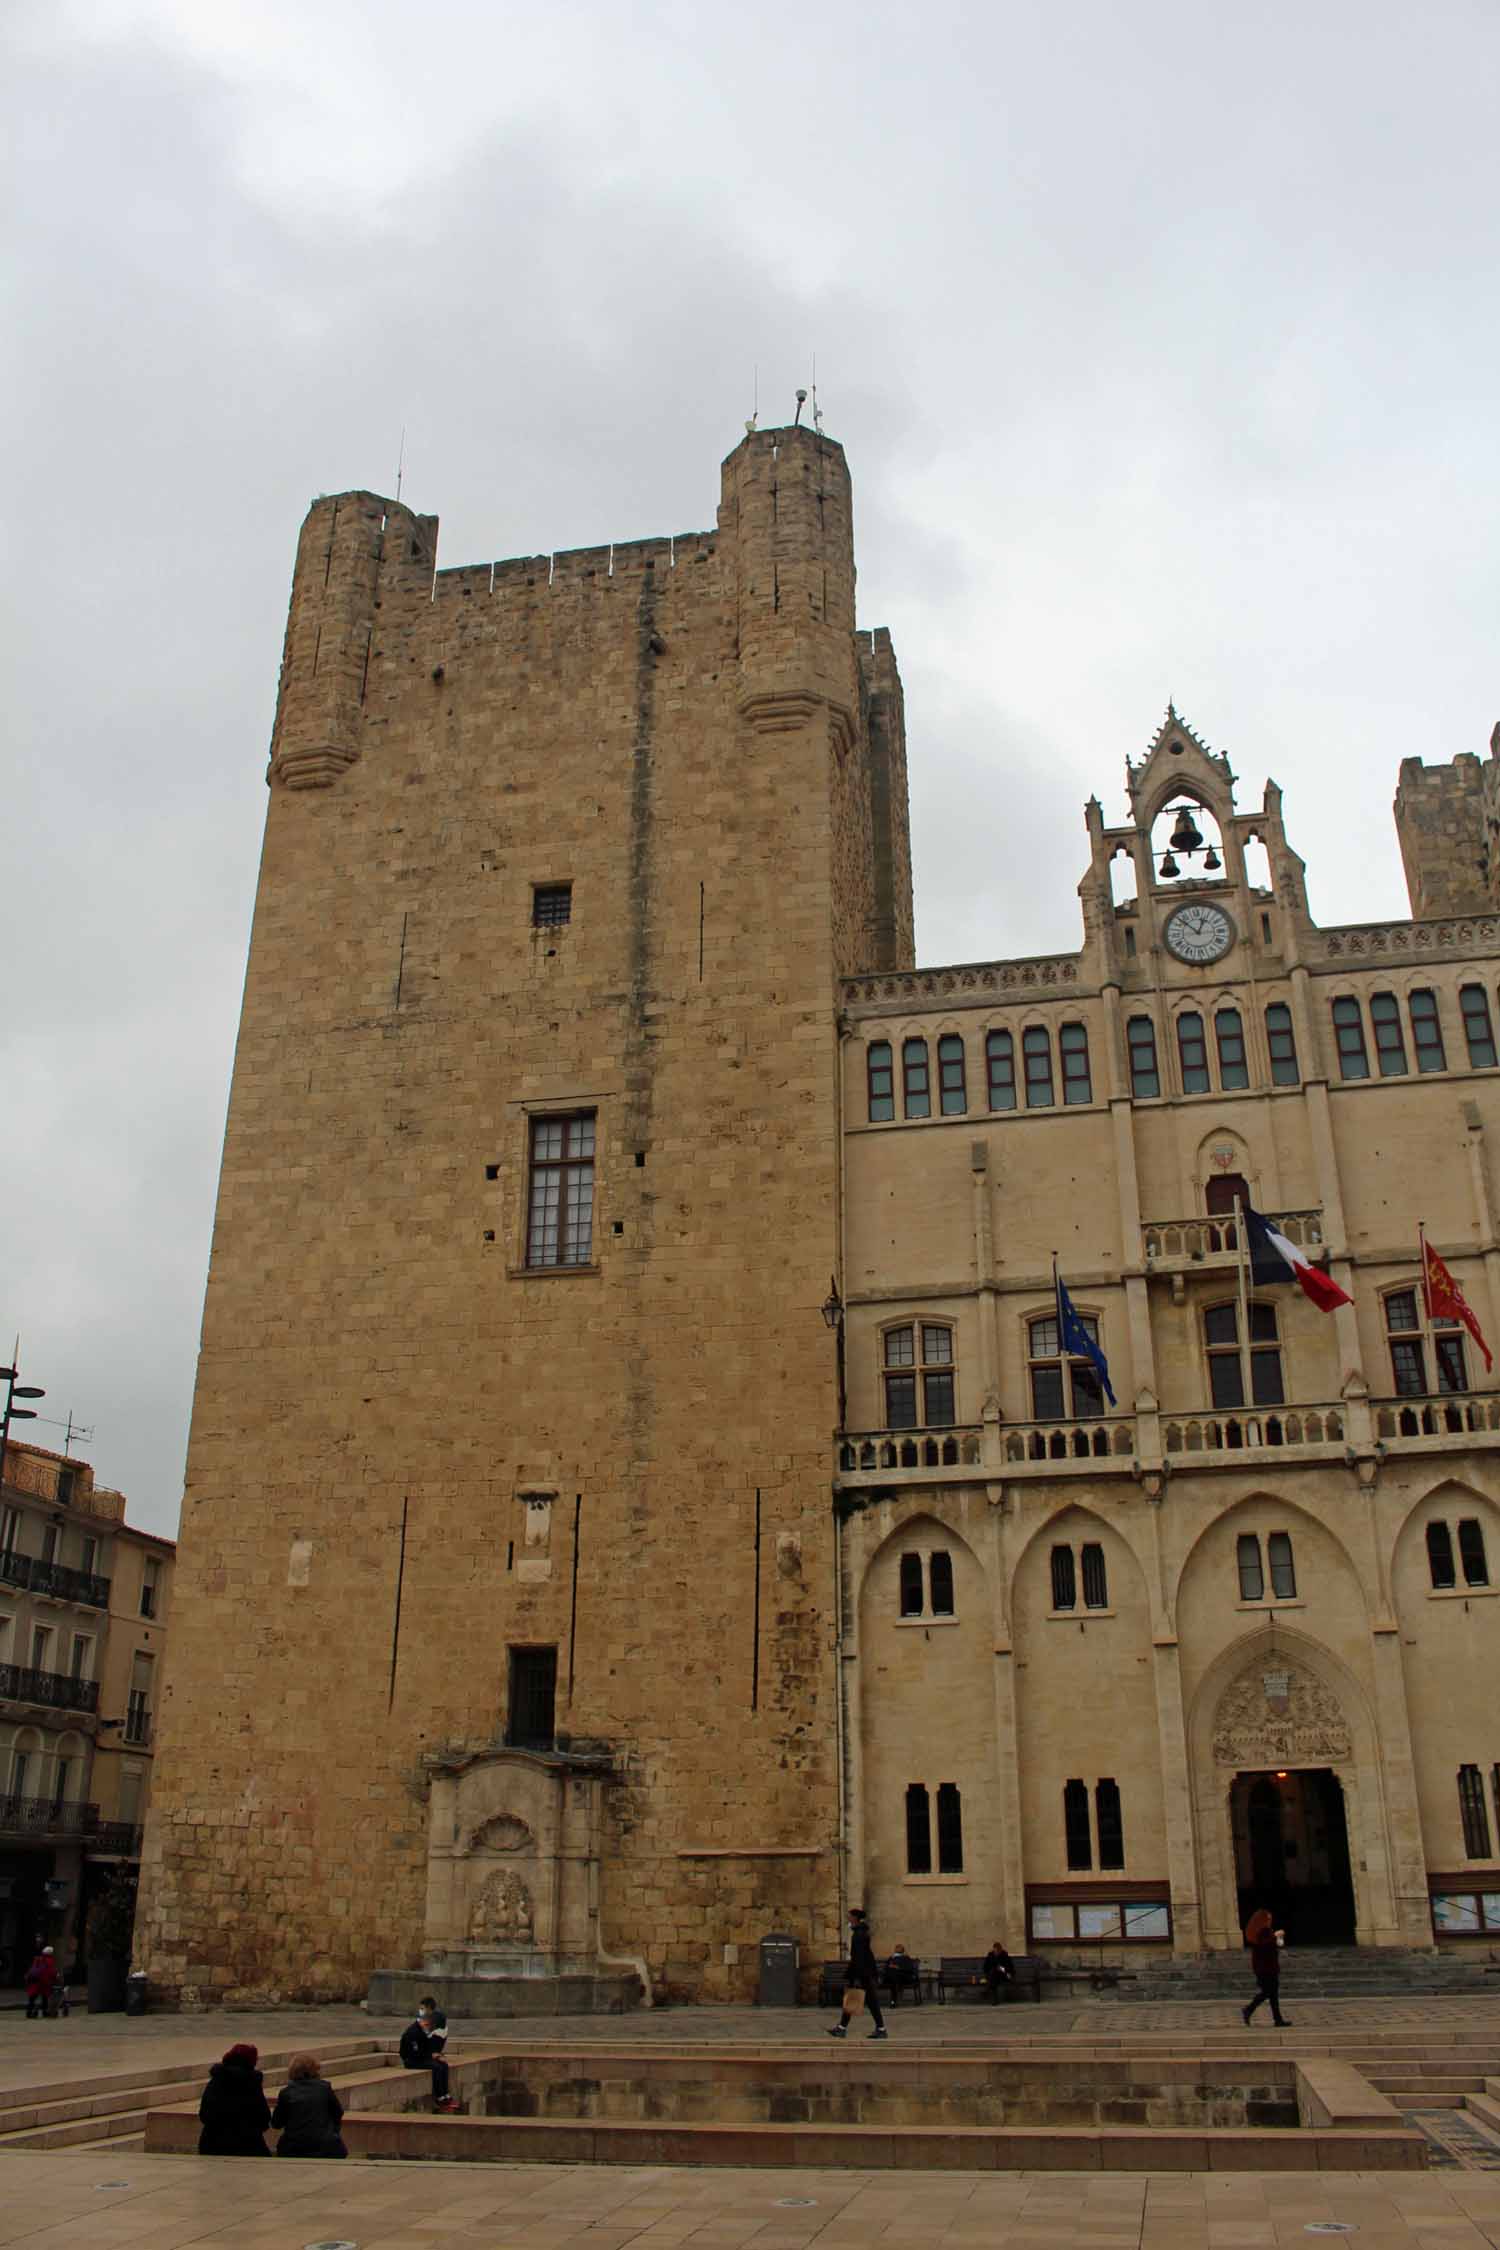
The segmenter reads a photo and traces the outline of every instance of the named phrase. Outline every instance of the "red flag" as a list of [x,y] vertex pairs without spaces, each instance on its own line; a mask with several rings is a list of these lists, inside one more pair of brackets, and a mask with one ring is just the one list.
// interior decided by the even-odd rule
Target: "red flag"
[[1430,1243],[1424,1243],[1425,1257],[1424,1288],[1427,1314],[1431,1321],[1462,1322],[1483,1355],[1487,1373],[1493,1367],[1492,1357],[1475,1315],[1446,1264]]

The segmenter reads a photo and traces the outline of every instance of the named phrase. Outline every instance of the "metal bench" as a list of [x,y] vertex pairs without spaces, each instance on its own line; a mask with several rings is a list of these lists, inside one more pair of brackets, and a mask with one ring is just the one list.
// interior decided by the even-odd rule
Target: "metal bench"
[[[984,1956],[955,1956],[941,1958],[937,1979],[937,1997],[945,2005],[950,1997],[956,2001],[964,1998],[987,1999],[988,1992],[984,1977]],[[999,1985],[999,1999],[1003,2005],[1023,2001],[1040,2002],[1042,1963],[1033,1957],[1012,1957],[1012,1975]]]

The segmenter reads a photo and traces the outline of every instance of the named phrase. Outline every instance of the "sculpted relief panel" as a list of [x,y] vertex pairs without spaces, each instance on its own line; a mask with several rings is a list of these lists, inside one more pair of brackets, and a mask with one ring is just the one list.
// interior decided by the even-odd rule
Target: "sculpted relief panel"
[[1351,1732],[1343,1708],[1331,1691],[1311,1673],[1294,1663],[1261,1659],[1249,1666],[1225,1690],[1215,1715],[1211,1748],[1216,1764],[1244,1770],[1301,1765],[1335,1765],[1352,1756]]

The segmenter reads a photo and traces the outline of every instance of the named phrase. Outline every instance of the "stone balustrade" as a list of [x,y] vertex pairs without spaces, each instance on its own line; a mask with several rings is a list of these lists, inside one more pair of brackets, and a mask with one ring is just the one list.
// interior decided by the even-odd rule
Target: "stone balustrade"
[[[1234,1214],[1142,1221],[1143,1256],[1151,1271],[1170,1271],[1198,1264],[1237,1264],[1240,1252],[1238,1225]],[[1294,1245],[1314,1257],[1324,1246],[1321,1209],[1268,1214],[1272,1224]]]

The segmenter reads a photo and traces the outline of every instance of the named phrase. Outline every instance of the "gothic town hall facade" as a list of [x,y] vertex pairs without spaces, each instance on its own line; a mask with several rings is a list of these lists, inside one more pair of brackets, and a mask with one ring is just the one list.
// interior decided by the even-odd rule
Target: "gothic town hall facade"
[[[1414,919],[1319,929],[1275,785],[1242,808],[1228,764],[1172,709],[1128,777],[1123,824],[1088,805],[1077,950],[930,970],[914,966],[903,700],[889,634],[856,627],[851,487],[840,447],[806,428],[753,432],[727,459],[712,530],[439,570],[435,520],[365,492],[316,501],[301,531],[270,760],[268,815],[213,1239],[142,1903],[146,1967],[163,1998],[360,1997],[389,1971],[574,1976],[689,2000],[748,1998],[763,1932],[794,1932],[807,1968],[836,1953],[848,1902],[919,1956],[984,1951],[1142,1961],[1234,1944],[1249,1903],[1269,1903],[1295,1942],[1483,1950],[1500,1942],[1500,1386],[1480,1347],[1500,1336],[1500,921],[1486,876],[1490,765],[1403,766],[1396,812]],[[1249,1260],[1247,1203],[1349,1301],[1327,1312]],[[1422,1292],[1418,1223],[1473,1311],[1475,1332]],[[1059,1330],[1054,1257],[1093,1353]]]

